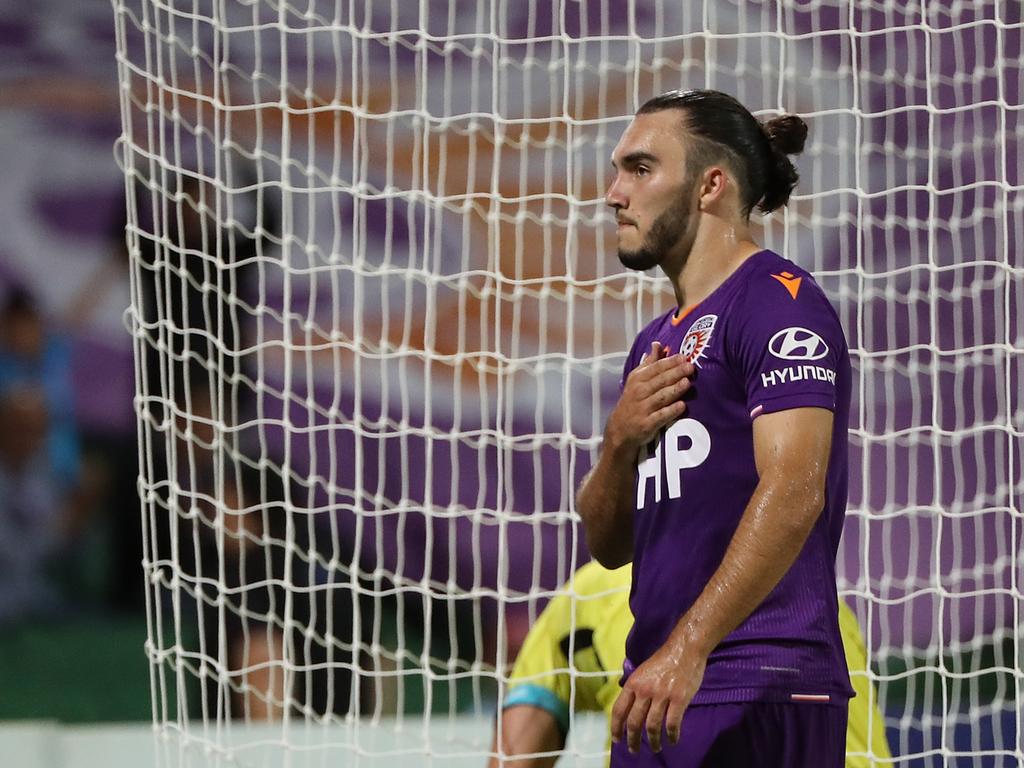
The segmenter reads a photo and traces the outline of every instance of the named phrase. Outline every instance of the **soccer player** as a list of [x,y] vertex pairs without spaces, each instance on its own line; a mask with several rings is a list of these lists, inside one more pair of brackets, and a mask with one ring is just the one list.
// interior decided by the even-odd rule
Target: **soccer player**
[[608,569],[634,563],[630,603],[635,622],[627,641],[622,690],[612,712],[612,765],[838,767],[843,765],[848,701],[852,693],[840,639],[834,564],[847,500],[847,426],[851,378],[847,346],[836,314],[807,271],[753,241],[748,217],[755,206],[767,213],[786,203],[798,177],[788,156],[802,151],[808,126],[796,116],[785,115],[761,124],[735,99],[717,91],[669,92],[644,104],[611,155],[615,173],[605,198],[617,215],[619,258],[626,267],[643,271],[658,266],[670,280],[678,307],[653,320],[639,334],[626,358],[620,399],[609,416],[598,461],[581,486],[577,501],[591,552]]
[[[509,756],[503,763],[492,757],[490,768],[550,768],[557,759],[553,753],[564,748],[572,710],[603,712],[609,717],[619,689],[618,681],[623,665],[625,640],[633,621],[627,601],[632,571],[628,565],[610,572],[592,561],[576,571],[571,594],[561,594],[552,599],[533,625],[515,661],[500,716],[501,754]],[[846,768],[870,768],[874,761],[892,758],[885,734],[884,720],[868,678],[860,674],[852,680],[857,696],[849,701]],[[866,671],[868,667],[864,641],[854,613],[840,600],[839,623],[846,660],[850,670]],[[496,732],[493,751],[498,753]]]

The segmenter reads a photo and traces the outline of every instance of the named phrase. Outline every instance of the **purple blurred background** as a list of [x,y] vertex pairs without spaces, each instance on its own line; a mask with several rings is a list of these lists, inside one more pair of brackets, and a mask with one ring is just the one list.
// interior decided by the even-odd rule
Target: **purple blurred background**
[[[43,0],[9,6],[0,17],[0,129],[3,133],[0,282],[29,289],[50,323],[70,340],[77,423],[95,442],[133,441],[135,434],[132,338],[125,330],[130,275],[124,266],[125,182],[113,156],[125,165],[134,199],[128,221],[136,291],[177,251],[173,229],[189,179],[221,183],[203,194],[221,227],[202,242],[228,264],[226,239],[253,247],[246,298],[266,312],[230,306],[244,357],[234,369],[262,386],[225,384],[223,359],[206,367],[223,441],[246,459],[281,469],[325,550],[336,536],[351,542],[353,565],[412,594],[467,597],[491,647],[498,619],[514,644],[545,599],[587,555],[572,512],[573,489],[592,461],[632,334],[669,301],[656,277],[621,277],[601,199],[612,146],[640,102],[671,87],[708,86],[732,92],[761,115],[794,110],[808,118],[812,143],[799,162],[802,182],[787,214],[764,224],[763,241],[815,272],[839,311],[854,352],[850,512],[840,559],[841,584],[879,657],[963,651],[1020,634],[1024,343],[1021,10],[1015,2],[935,3],[904,9],[877,4],[641,3],[569,2],[562,13],[541,2],[499,3],[497,28],[470,3],[418,5],[370,4],[353,15],[228,4],[222,32],[137,0],[120,4]],[[170,333],[135,312],[140,358]],[[166,427],[145,430],[157,457],[174,453],[182,437]],[[176,490],[186,507],[205,493],[185,471]],[[169,404],[168,380],[149,380],[142,391]],[[154,491],[167,470],[143,471],[142,490]],[[114,59],[115,28],[120,36],[122,92]],[[231,109],[216,109],[195,94],[217,95]],[[252,24],[285,20],[289,33]],[[223,288],[238,265],[209,280]]]

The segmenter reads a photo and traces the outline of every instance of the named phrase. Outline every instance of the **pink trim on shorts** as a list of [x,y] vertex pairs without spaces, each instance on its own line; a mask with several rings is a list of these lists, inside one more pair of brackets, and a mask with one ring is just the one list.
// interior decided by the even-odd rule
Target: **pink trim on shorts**
[[764,406],[763,405],[759,405],[753,409],[750,413],[751,420],[760,415],[763,410]]
[[809,702],[828,703],[830,700],[830,695],[824,694],[791,694],[790,698],[792,701],[803,702]]

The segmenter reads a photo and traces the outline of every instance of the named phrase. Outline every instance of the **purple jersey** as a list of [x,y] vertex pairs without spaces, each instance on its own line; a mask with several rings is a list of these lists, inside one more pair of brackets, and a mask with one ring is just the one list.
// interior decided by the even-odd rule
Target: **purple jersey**
[[823,510],[793,566],[757,609],[712,652],[694,704],[752,701],[844,701],[852,694],[838,626],[835,561],[847,503],[847,430],[851,376],[846,342],[836,313],[808,273],[767,249],[750,257],[705,300],[685,313],[670,312],[650,323],[636,339],[626,361],[624,379],[657,340],[672,353],[681,351],[698,369],[683,418],[665,428],[638,464],[635,496],[633,582],[630,603],[636,622],[627,642],[626,675],[655,652],[701,592],[720,563],[758,482],[753,446],[753,421],[758,415],[800,407],[822,407],[834,412],[834,429]]
[[629,753],[625,739],[612,744],[610,768],[703,768],[724,766],[750,768],[842,768],[845,762],[847,719],[847,706],[809,706],[805,704],[768,702],[747,702],[689,707],[684,714],[678,743],[672,746],[663,738],[663,751],[657,754],[650,751],[646,730],[641,730],[643,745],[638,753]]

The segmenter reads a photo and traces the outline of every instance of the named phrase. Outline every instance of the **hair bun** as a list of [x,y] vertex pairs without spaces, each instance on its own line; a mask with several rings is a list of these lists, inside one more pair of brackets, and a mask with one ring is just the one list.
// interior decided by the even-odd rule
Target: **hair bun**
[[763,195],[757,207],[766,214],[786,204],[799,179],[797,170],[788,156],[798,154],[803,151],[808,132],[808,125],[799,117],[792,114],[785,114],[765,122],[761,127],[770,151],[770,156],[765,158],[766,166],[765,183]]
[[762,127],[773,149],[785,155],[799,154],[803,151],[808,132],[808,127],[805,121],[796,115],[790,114],[784,114],[765,122]]

